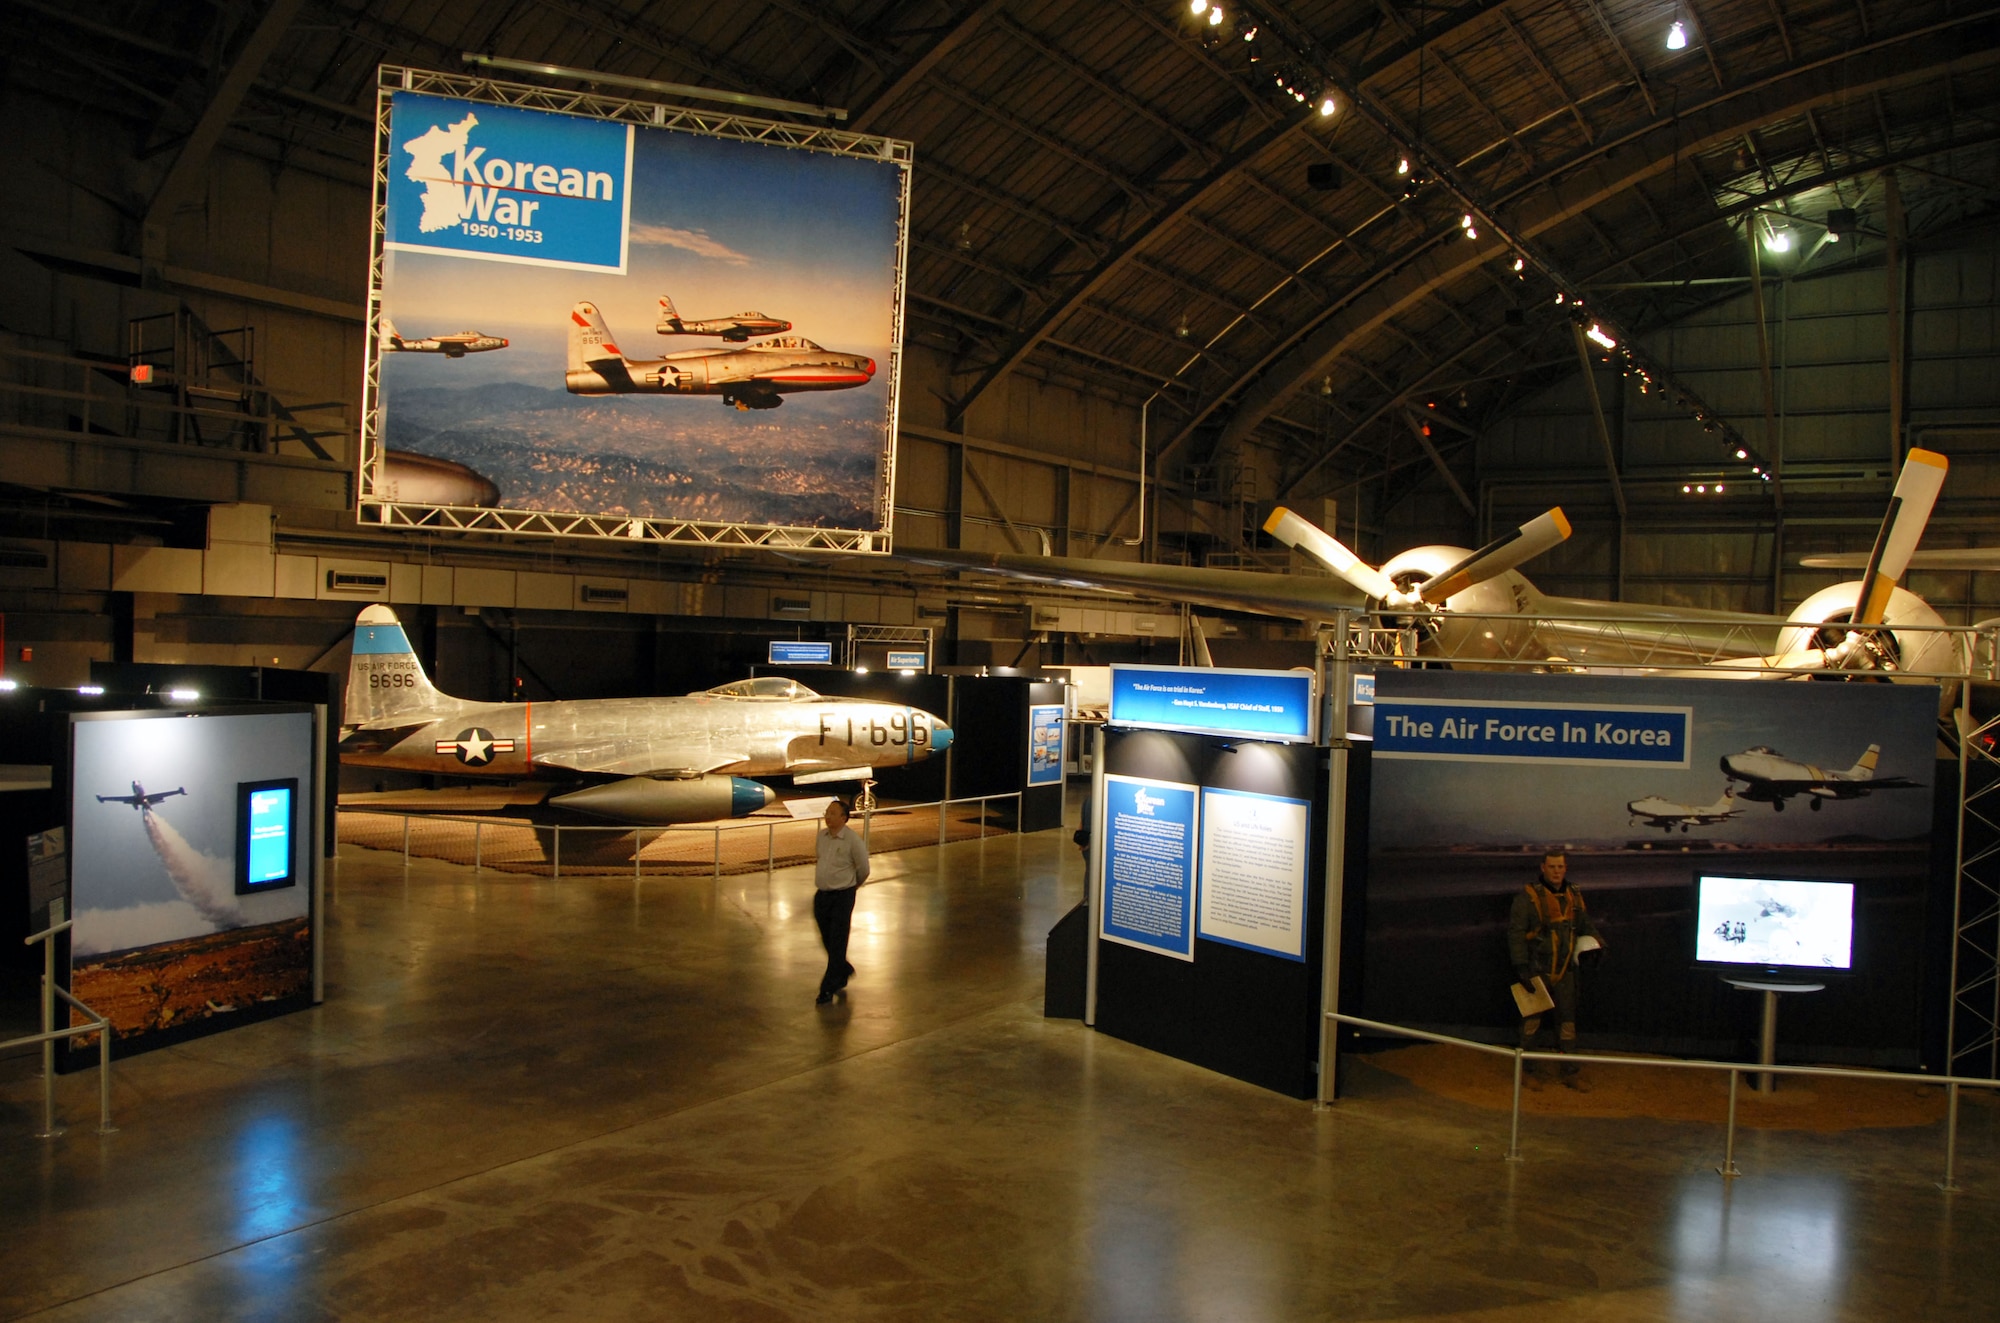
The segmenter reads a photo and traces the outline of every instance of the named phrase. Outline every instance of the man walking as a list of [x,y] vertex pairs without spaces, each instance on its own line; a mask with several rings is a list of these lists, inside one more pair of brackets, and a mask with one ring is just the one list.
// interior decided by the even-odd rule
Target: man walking
[[824,815],[825,829],[816,836],[814,917],[828,959],[815,1004],[826,1005],[837,995],[844,996],[844,990],[855,969],[846,959],[856,891],[870,876],[869,854],[860,834],[848,828],[849,810],[837,797],[828,804]]

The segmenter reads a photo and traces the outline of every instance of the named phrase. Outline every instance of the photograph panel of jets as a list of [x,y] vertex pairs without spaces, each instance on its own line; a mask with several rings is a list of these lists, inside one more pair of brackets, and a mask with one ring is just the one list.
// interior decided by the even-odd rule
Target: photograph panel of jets
[[1782,811],[1790,798],[1806,794],[1810,809],[1818,811],[1825,800],[1856,800],[1877,790],[1920,789],[1924,784],[1901,776],[1876,776],[1881,747],[1871,743],[1853,766],[1843,770],[1830,769],[1792,759],[1765,745],[1723,756],[1719,765],[1731,781],[1743,783],[1742,798],[1771,804],[1775,811]]
[[406,337],[400,334],[390,319],[385,316],[382,320],[382,349],[387,352],[437,353],[453,359],[462,358],[468,354],[503,349],[509,346],[508,338],[485,335],[473,329],[451,334],[422,337]]
[[710,319],[682,319],[670,296],[659,297],[659,318],[655,330],[660,335],[713,335],[729,342],[740,343],[757,336],[781,334],[794,328],[790,321],[771,317],[761,312],[746,311]]
[[725,405],[741,410],[778,408],[785,393],[850,389],[870,383],[877,365],[871,356],[828,350],[803,337],[789,335],[727,348],[702,348],[674,352],[655,359],[632,359],[623,354],[598,307],[589,301],[576,302],[569,317],[566,389],[577,395],[645,394],[721,396]]

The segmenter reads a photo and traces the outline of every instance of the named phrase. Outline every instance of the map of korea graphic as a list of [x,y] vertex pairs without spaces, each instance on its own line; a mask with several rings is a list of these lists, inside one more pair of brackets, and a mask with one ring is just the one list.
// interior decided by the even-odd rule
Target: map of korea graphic
[[470,132],[479,122],[474,113],[469,114],[447,128],[435,126],[401,146],[413,158],[405,177],[423,186],[423,209],[419,224],[420,232],[431,233],[456,227],[463,217],[465,188],[454,177],[458,172],[445,165],[447,155],[463,159]]

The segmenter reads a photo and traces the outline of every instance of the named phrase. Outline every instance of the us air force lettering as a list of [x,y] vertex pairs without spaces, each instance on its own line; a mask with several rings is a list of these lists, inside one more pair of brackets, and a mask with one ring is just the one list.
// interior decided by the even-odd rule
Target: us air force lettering
[[790,775],[796,784],[863,780],[877,767],[914,763],[948,750],[954,734],[944,722],[925,710],[888,702],[823,697],[801,684],[773,677],[739,681],[687,696],[538,702],[479,702],[442,695],[426,677],[393,610],[377,604],[363,609],[355,628],[341,747],[341,760],[352,764],[471,776],[555,776],[576,786],[548,801],[560,807],[622,821],[652,825],[740,816],[767,806],[776,797],[751,776]]
[[607,121],[486,104],[474,108],[462,101],[397,91],[392,97],[390,139],[397,153],[389,171],[386,247],[480,259],[616,273],[625,272],[633,128]]

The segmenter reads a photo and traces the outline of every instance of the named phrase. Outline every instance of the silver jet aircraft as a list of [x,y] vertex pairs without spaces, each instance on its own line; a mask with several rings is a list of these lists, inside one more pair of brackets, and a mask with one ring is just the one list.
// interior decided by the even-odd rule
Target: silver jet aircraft
[[1818,811],[1825,799],[1850,800],[1860,798],[1875,790],[1912,789],[1924,786],[1903,776],[1877,777],[1876,772],[1881,751],[1879,745],[1871,744],[1852,767],[1844,770],[1829,769],[1791,759],[1766,745],[1723,756],[1719,765],[1732,782],[1744,782],[1743,798],[1772,804],[1774,811],[1782,811],[1788,799],[1804,793],[1812,810]]
[[445,696],[431,685],[392,609],[372,604],[356,620],[340,756],[350,764],[456,775],[521,777],[546,770],[596,782],[550,799],[552,805],[631,823],[653,825],[743,816],[774,802],[774,794],[750,776],[791,775],[795,782],[863,781],[876,768],[914,763],[949,749],[954,732],[931,712],[891,702],[823,697],[795,681],[769,677],[739,681],[683,697],[627,698],[538,702],[480,702]]
[[1684,834],[1693,826],[1706,826],[1724,822],[1740,814],[1742,810],[1735,800],[1733,786],[1726,786],[1720,799],[1712,805],[1696,806],[1673,802],[1658,796],[1650,796],[1629,802],[1627,806],[1631,825],[1657,827],[1670,834],[1677,825]]
[[803,337],[783,336],[738,347],[684,350],[649,360],[632,360],[623,355],[596,305],[586,301],[575,304],[570,315],[566,388],[572,395],[675,394],[721,395],[725,404],[741,410],[777,408],[786,393],[848,389],[869,383],[876,371],[875,361],[867,356],[827,350]]
[[778,334],[793,329],[790,321],[774,318],[757,311],[738,312],[721,318],[690,320],[679,315],[670,297],[663,295],[659,298],[659,318],[655,331],[661,335],[714,335],[733,343],[744,342],[758,335]]
[[457,333],[425,337],[403,337],[388,318],[382,320],[382,349],[387,352],[441,353],[450,358],[461,358],[470,353],[493,351],[509,347],[508,338],[485,335],[477,331],[468,330]]

